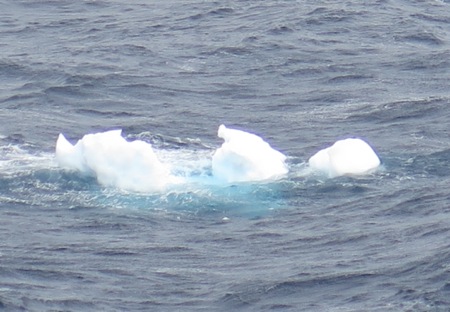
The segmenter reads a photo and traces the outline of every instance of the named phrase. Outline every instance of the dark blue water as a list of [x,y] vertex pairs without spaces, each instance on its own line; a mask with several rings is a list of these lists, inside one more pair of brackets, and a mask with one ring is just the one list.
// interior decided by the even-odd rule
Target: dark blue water
[[[450,3],[444,0],[380,1],[139,1],[4,1],[0,1],[0,310],[13,311],[446,311],[450,310]],[[87,133],[121,128],[129,140],[138,138],[151,143],[160,156],[186,170],[209,174],[209,158],[222,141],[215,136],[221,123],[261,135],[271,145],[288,156],[289,176],[276,182],[207,186],[194,183],[184,188],[155,194],[135,194],[99,185],[95,179],[59,170],[54,158],[54,146],[60,131],[73,142]],[[325,179],[303,174],[304,163],[318,150],[348,136],[360,136],[372,144],[384,162],[382,170],[366,177]]]

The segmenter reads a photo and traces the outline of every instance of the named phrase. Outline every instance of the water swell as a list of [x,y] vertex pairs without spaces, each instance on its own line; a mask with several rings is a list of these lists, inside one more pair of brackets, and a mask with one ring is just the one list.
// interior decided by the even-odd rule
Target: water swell
[[[3,3],[0,24],[2,56],[0,63],[2,116],[0,146],[0,259],[0,311],[80,310],[305,311],[447,311],[449,306],[448,242],[449,186],[448,91],[448,1],[430,0],[357,2],[275,1],[182,2],[106,1],[7,1]],[[160,158],[172,163],[174,174],[190,180],[184,186],[150,194],[138,194],[100,185],[95,178],[59,169],[54,158],[54,143],[59,132],[64,131],[73,143],[85,134],[123,127],[128,142],[138,139],[152,144]],[[211,183],[211,156],[222,142],[213,133],[220,123],[233,124],[267,135],[266,139],[286,155],[290,172],[280,180],[261,183]],[[383,161],[381,170],[363,177],[339,177],[332,179],[305,171],[309,157],[337,140],[356,135],[373,144]]]
[[343,298],[341,304],[357,301],[358,296],[366,297],[364,287],[368,279],[378,278],[376,274],[362,273],[352,273],[339,275],[318,277],[319,276],[308,276],[308,274],[298,279],[292,279],[284,281],[267,284],[261,284],[256,281],[251,284],[238,286],[233,289],[228,291],[221,299],[221,303],[228,309],[242,309],[252,307],[267,307],[267,305],[274,307],[279,305],[290,308],[298,307],[298,302],[296,298],[309,298],[304,303],[301,310],[306,311],[312,309],[326,309],[332,307],[327,307],[325,298],[319,299],[316,294],[318,289],[326,289],[326,293],[331,297],[335,294],[344,290],[347,294],[350,288],[354,292],[349,294],[347,298]]

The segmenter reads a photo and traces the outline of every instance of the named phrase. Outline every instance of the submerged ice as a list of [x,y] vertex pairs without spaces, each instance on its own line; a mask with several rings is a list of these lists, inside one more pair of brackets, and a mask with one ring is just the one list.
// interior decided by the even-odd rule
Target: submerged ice
[[339,140],[329,147],[321,150],[311,157],[308,162],[310,167],[314,170],[325,174],[330,177],[335,177],[347,175],[361,175],[369,173],[376,169],[380,164],[380,159],[370,146],[363,140],[355,138],[351,138],[343,140]]
[[213,174],[216,178],[226,182],[239,182],[258,181],[274,179],[281,177],[287,173],[288,169],[285,163],[286,156],[274,149],[260,137],[254,134],[239,130],[226,128],[223,124],[218,129],[218,136],[225,140],[221,147],[217,149],[212,158],[212,170]]

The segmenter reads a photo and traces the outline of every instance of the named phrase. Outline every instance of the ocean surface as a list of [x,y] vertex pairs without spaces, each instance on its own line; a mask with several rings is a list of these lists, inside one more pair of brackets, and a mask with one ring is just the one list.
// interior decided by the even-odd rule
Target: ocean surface
[[[327,1],[323,0],[130,1],[0,0],[0,311],[450,311],[450,1],[424,0]],[[191,184],[181,189],[149,193],[133,193],[99,184],[95,178],[60,169],[55,160],[55,142],[61,132],[73,143],[88,134],[121,128],[128,141],[139,139],[151,144],[160,157],[188,175],[211,175],[210,157],[223,142],[216,134],[220,124],[257,134],[288,157],[289,174],[280,180],[216,185]],[[308,159],[319,150],[349,136],[363,138],[376,150],[383,163],[381,169],[367,176],[329,178],[305,174]]]

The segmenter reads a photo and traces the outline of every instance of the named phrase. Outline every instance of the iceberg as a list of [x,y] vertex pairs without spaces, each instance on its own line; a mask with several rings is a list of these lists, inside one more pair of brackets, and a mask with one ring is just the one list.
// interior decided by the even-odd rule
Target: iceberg
[[[214,152],[210,160],[211,151],[159,151],[155,152],[149,143],[139,140],[129,142],[123,137],[120,129],[86,135],[75,144],[71,143],[60,133],[56,143],[56,160],[60,168],[95,177],[99,183],[105,186],[118,188],[125,191],[144,193],[151,193],[165,191],[169,188],[173,191],[181,190],[176,185],[181,185],[182,189],[200,184],[209,186],[224,184],[246,182],[268,182],[284,178],[289,171],[284,154],[270,146],[267,142],[257,135],[241,130],[228,128],[221,124],[218,129],[218,137],[225,141]],[[350,138],[338,141],[331,146],[319,151],[308,160],[309,168],[331,177],[346,175],[360,175],[370,173],[380,165],[380,160],[371,147],[361,139]],[[161,162],[157,155],[161,156],[166,162]]]
[[[229,129],[222,125],[218,129],[218,136],[225,141],[208,162],[212,171],[208,177],[204,176],[204,161],[196,161],[201,168],[192,168],[191,162],[181,159],[179,154],[175,161],[174,157],[165,157],[167,163],[162,163],[153,150],[151,144],[138,140],[129,142],[122,137],[121,130],[116,130],[86,135],[73,146],[67,139],[60,133],[56,143],[56,160],[59,166],[66,170],[75,171],[95,177],[101,185],[116,187],[123,190],[144,193],[161,191],[171,185],[189,182],[194,183],[202,182],[208,184],[274,180],[280,178],[289,171],[285,162],[286,156],[274,149],[259,136],[241,130]],[[176,168],[180,166],[189,166],[189,168]]]
[[175,178],[171,176],[169,168],[164,164],[160,162],[153,150],[151,144],[138,140],[131,142],[126,141],[121,135],[121,130],[114,130],[110,131],[86,135],[73,146],[62,134],[59,135],[56,145],[56,160],[59,166],[66,170],[77,171],[89,175],[95,176],[100,184],[119,188],[123,190],[139,192],[151,192],[163,190],[170,183],[175,182]]
[[215,151],[212,158],[212,171],[213,175],[216,179],[230,183],[235,182],[239,182],[260,181],[276,179],[280,178],[288,173],[288,168],[285,162],[286,156],[280,152],[274,149],[260,137],[254,134],[235,129],[229,129],[224,125],[220,125],[217,136],[225,140],[222,146]]
[[330,178],[347,175],[363,175],[373,172],[381,163],[379,158],[372,148],[363,140],[356,138],[349,138],[335,142],[332,146],[321,150],[311,157],[308,162],[311,169],[325,174]]

